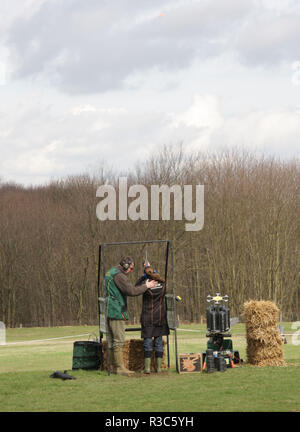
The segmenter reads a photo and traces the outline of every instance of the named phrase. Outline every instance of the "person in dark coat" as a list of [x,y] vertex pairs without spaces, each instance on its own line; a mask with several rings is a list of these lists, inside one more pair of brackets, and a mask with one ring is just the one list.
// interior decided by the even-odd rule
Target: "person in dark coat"
[[161,366],[163,354],[163,343],[162,336],[169,335],[169,329],[167,321],[165,302],[165,294],[166,288],[164,279],[151,267],[149,262],[146,262],[144,266],[144,275],[137,281],[136,286],[143,284],[145,280],[150,278],[159,282],[159,284],[152,288],[147,289],[143,294],[143,298],[141,318],[141,325],[142,327],[141,336],[144,340],[144,358],[145,366],[144,373],[150,374],[151,361],[153,346],[155,351],[156,365],[156,371],[161,373]]

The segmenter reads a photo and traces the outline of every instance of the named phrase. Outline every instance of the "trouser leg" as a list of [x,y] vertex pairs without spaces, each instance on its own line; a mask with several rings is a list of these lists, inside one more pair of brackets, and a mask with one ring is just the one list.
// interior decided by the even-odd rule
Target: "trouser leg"
[[144,338],[144,353],[148,353],[151,352],[152,354],[152,346],[153,348],[152,338]]
[[162,337],[160,336],[154,338],[154,342],[155,356],[158,357],[163,357],[163,344]]
[[116,348],[123,348],[123,347],[125,343],[125,322],[122,320],[118,320],[108,319],[108,335],[107,333],[108,339],[108,344],[109,348],[115,349]]
[[114,373],[127,376],[133,374],[134,372],[129,370],[124,366],[123,355],[123,347],[125,343],[125,322],[121,320],[108,320],[108,329],[110,337],[109,338],[110,348],[113,352],[114,366]]
[[161,372],[162,359],[163,355],[163,344],[162,337],[160,336],[155,338],[154,339],[154,343],[156,362],[156,372]]

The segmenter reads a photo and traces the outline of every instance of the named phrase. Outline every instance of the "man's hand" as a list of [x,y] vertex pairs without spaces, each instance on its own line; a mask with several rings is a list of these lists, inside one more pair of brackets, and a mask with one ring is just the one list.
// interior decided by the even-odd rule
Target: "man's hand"
[[146,283],[147,288],[151,288],[155,287],[158,283],[157,281],[153,280],[148,280],[147,278]]

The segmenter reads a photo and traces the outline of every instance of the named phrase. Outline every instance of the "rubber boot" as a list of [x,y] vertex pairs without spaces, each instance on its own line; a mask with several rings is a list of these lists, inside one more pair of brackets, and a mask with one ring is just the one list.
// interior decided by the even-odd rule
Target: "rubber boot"
[[156,357],[156,372],[158,373],[162,372],[161,366],[162,364],[162,357]]
[[115,374],[125,376],[130,376],[134,374],[134,371],[131,371],[127,369],[124,365],[123,360],[123,352],[122,348],[115,348],[114,351],[114,356]]
[[144,360],[144,373],[146,374],[150,374],[151,370],[150,371],[151,365],[151,357],[145,357]]

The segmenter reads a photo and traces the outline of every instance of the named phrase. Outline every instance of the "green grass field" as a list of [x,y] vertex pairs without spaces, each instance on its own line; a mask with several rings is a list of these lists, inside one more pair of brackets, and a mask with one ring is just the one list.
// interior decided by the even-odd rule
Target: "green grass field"
[[[160,374],[152,373],[149,377],[141,374],[130,378],[113,375],[108,376],[105,371],[72,371],[73,343],[78,340],[92,340],[98,333],[97,326],[41,328],[6,329],[6,345],[0,345],[0,412],[7,412],[187,412],[234,411],[249,412],[300,411],[300,345],[293,345],[289,336],[283,350],[288,367],[270,367],[258,368],[246,364],[246,350],[245,329],[244,324],[238,324],[232,328],[232,337],[234,349],[238,349],[244,361],[242,366],[232,369],[227,369],[225,373],[216,372],[212,374],[203,373],[189,374],[177,374],[175,368],[174,332],[170,337],[170,350],[171,366],[169,370]],[[177,332],[178,353],[197,352],[205,351],[206,347],[205,327],[198,324],[180,326]],[[64,381],[48,377],[56,370],[67,371],[77,379]],[[127,332],[127,338],[140,338],[139,332]],[[286,333],[292,333],[290,323],[283,323]],[[72,336],[62,339],[51,339]]]

